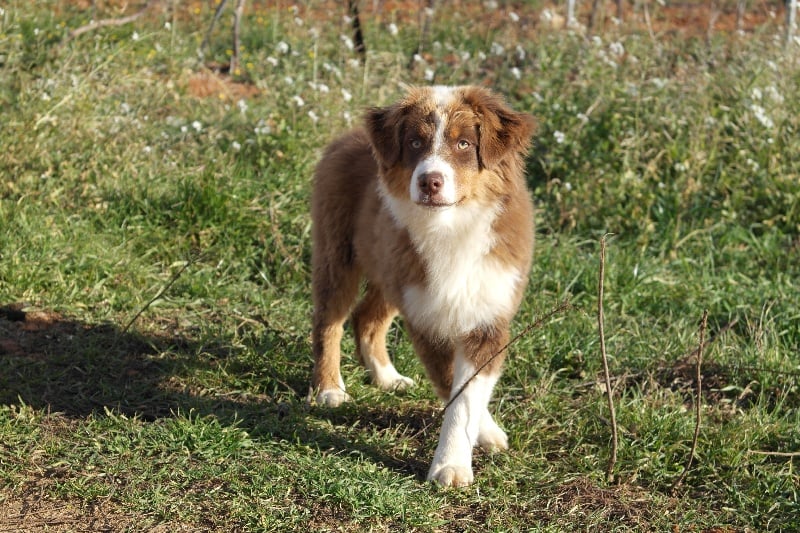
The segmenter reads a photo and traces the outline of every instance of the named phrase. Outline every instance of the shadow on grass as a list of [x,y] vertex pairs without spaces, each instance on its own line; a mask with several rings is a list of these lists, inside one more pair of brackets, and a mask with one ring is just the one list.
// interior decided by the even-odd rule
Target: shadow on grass
[[[411,452],[407,455],[392,452],[358,437],[351,438],[338,431],[335,426],[371,432],[393,432],[401,430],[412,438],[430,436],[429,428],[436,423],[433,411],[373,408],[368,405],[352,404],[336,410],[307,408],[304,396],[310,371],[306,362],[270,361],[268,357],[249,362],[237,357],[236,348],[222,344],[212,345],[185,336],[166,333],[150,336],[124,331],[114,324],[87,324],[50,312],[25,313],[17,306],[0,307],[0,391],[0,404],[23,404],[75,419],[104,414],[107,409],[147,421],[187,414],[216,417],[222,424],[239,426],[256,438],[295,441],[330,452],[359,452],[367,459],[402,473],[424,478],[427,465]],[[306,341],[267,329],[257,353],[298,352]],[[222,366],[231,382],[225,388],[231,392],[212,391],[195,384],[199,375],[218,372]],[[237,386],[237,375],[255,377],[264,390],[275,389],[274,395],[247,392],[247,387]]]

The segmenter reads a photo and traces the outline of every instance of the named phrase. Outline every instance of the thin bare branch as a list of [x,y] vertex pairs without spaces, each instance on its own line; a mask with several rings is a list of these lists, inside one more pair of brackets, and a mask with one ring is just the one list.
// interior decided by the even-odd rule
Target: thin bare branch
[[186,262],[168,281],[158,292],[158,293],[149,300],[129,321],[119,333],[124,336],[133,324],[154,302],[163,296],[176,281],[180,278],[182,274],[200,258],[200,256],[190,257]]
[[450,399],[444,407],[441,413],[443,414],[450,406],[463,392],[472,380],[479,375],[481,371],[485,368],[497,357],[506,350],[513,344],[531,331],[540,327],[554,316],[572,308],[572,306],[568,299],[562,301],[559,305],[538,319],[530,323],[518,334],[499,350],[495,353],[482,365],[476,370],[470,378],[465,381],[454,395]]
[[598,288],[598,328],[600,340],[600,348],[603,365],[606,393],[610,417],[610,423],[612,436],[611,451],[607,468],[607,480],[612,483],[614,476],[614,468],[617,460],[618,444],[618,435],[616,418],[612,387],[605,341],[604,322],[604,308],[603,310],[606,243],[608,233],[600,239],[600,266]]
[[241,20],[244,10],[245,0],[238,0],[234,12],[233,35],[233,52],[230,63],[230,75],[236,75],[239,67],[240,51],[240,28]]
[[708,310],[704,310],[700,327],[699,338],[695,369],[695,376],[697,387],[695,405],[695,425],[691,447],[686,463],[682,472],[671,488],[673,492],[678,488],[685,478],[692,465],[699,437],[702,419],[702,371],[703,348],[705,344],[705,339],[708,317]]
[[800,457],[800,452],[784,452],[770,451],[752,450],[748,450],[746,454],[761,455],[770,456],[785,457],[789,457],[791,458],[796,457]]
[[220,1],[215,11],[215,13],[203,39],[198,50],[201,60],[203,56],[203,52],[210,42],[210,38],[214,28],[220,17],[223,9],[227,2],[227,0],[220,0]]
[[70,32],[67,37],[62,43],[61,47],[73,39],[83,34],[103,27],[114,26],[122,26],[134,22],[140,18],[150,9],[161,0],[148,0],[148,2],[137,12],[125,17],[117,18],[104,19],[97,21],[93,21]]

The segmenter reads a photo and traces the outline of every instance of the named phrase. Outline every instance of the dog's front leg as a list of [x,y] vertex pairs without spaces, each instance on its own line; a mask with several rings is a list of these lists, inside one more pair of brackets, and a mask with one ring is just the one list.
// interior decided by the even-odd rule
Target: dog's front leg
[[[471,343],[458,342],[454,355],[453,382],[450,397],[450,403],[445,413],[438,445],[428,475],[428,480],[435,481],[444,486],[464,486],[473,482],[472,461],[472,447],[479,443],[484,446],[483,440],[501,440],[499,436],[488,439],[490,433],[502,433],[503,442],[505,435],[493,421],[488,411],[488,404],[494,387],[500,374],[500,364],[491,364],[476,374],[478,368],[471,357],[467,357],[465,350],[469,349]],[[486,345],[496,345],[496,342],[484,343],[482,352],[491,358],[492,354],[485,351]],[[505,442],[501,443],[497,442],[498,447],[504,447]]]

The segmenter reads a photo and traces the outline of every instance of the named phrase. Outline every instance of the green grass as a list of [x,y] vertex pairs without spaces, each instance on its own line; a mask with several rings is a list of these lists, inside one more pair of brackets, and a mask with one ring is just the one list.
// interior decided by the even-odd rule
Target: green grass
[[[793,531],[800,527],[798,459],[800,430],[800,105],[797,49],[785,53],[773,25],[741,37],[718,34],[707,40],[673,39],[623,24],[589,38],[538,27],[538,5],[520,6],[516,23],[503,7],[483,17],[442,8],[433,20],[423,62],[408,62],[420,36],[417,18],[365,8],[366,63],[342,43],[350,26],[313,2],[296,10],[254,4],[244,20],[242,69],[234,78],[260,94],[241,99],[230,84],[206,97],[193,96],[192,85],[203,68],[195,53],[212,13],[205,3],[181,5],[174,13],[156,10],[134,24],[103,28],[58,46],[71,28],[119,13],[101,5],[95,13],[56,0],[36,3],[11,1],[0,15],[0,528],[141,530],[149,527],[205,530],[550,531],[668,530]],[[402,396],[375,391],[352,357],[344,361],[346,384],[355,401],[335,411],[309,407],[304,403],[311,371],[308,183],[313,166],[326,141],[356,122],[364,106],[390,103],[407,83],[442,83],[487,83],[538,118],[539,133],[527,167],[537,206],[537,242],[530,289],[513,328],[517,333],[569,297],[574,306],[515,342],[492,406],[512,443],[508,454],[476,453],[476,484],[464,490],[441,490],[423,480],[439,434],[440,408],[398,320],[387,339],[399,370],[421,384]],[[596,320],[600,238],[607,233],[605,326],[621,440],[614,484],[605,479],[610,440]],[[678,491],[671,491],[689,454],[694,426],[694,351],[703,310],[709,310],[709,337],[703,365],[703,419],[694,464]],[[227,61],[229,26],[224,16],[205,60]]]

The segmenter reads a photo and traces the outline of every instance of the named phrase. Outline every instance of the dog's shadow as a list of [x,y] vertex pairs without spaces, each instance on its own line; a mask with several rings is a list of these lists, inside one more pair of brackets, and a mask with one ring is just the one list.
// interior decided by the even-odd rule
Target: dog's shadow
[[[436,410],[379,408],[356,402],[334,409],[308,407],[305,398],[310,371],[310,361],[303,355],[300,360],[287,361],[285,357],[270,357],[271,353],[303,354],[308,352],[305,339],[266,327],[253,351],[264,356],[258,359],[237,357],[239,347],[191,338],[166,324],[163,333],[149,335],[123,330],[115,324],[89,324],[54,313],[40,312],[25,313],[17,306],[0,307],[0,405],[22,404],[73,419],[104,415],[107,410],[138,418],[146,422],[190,413],[202,417],[215,417],[222,425],[235,425],[245,430],[254,438],[303,443],[324,453],[357,452],[370,461],[401,473],[423,479],[427,466],[414,451],[394,450],[358,436],[360,432],[392,435],[399,431],[417,441],[432,440],[431,427],[436,425]],[[199,385],[197,376],[212,374],[222,366],[228,375],[248,376],[257,386],[251,387],[268,393],[248,393],[246,387],[231,383],[230,392],[210,392],[215,388]]]

